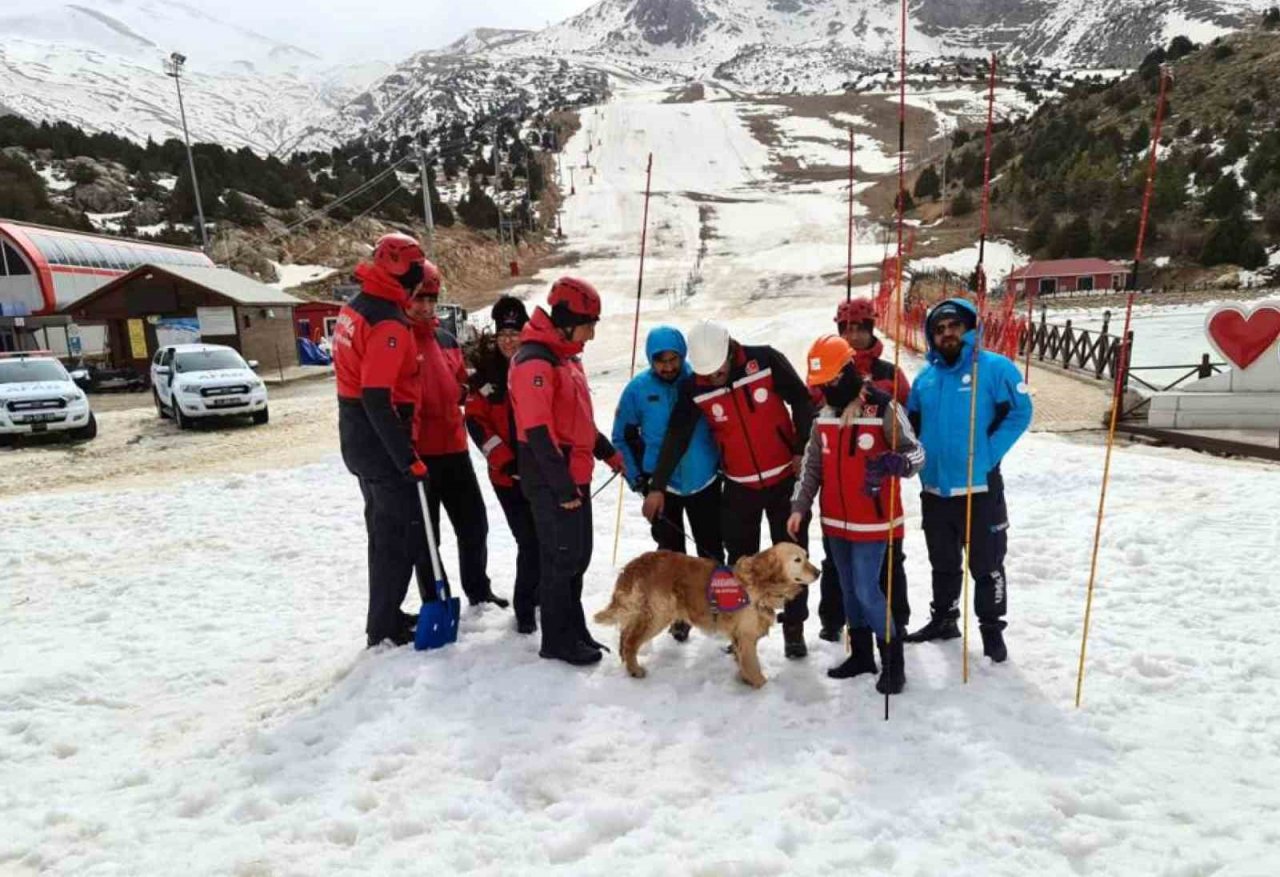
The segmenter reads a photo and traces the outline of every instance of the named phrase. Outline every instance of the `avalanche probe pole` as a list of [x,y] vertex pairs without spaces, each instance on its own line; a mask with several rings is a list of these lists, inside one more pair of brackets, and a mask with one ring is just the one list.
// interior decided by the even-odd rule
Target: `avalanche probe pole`
[[1088,584],[1075,699],[1076,709],[1081,706],[1084,672],[1101,535],[1115,437],[1131,353],[1129,336],[1138,272],[1142,258],[1146,231],[1158,160],[1158,151],[1164,114],[1168,83],[1171,77],[1167,69],[1162,69],[1155,123],[1150,149],[1147,176],[1132,272],[1129,278],[1125,320],[1113,396],[1103,474],[1093,544],[1090,574]]
[[[635,313],[633,325],[633,343],[629,375],[629,379],[634,377],[636,364],[638,341],[638,330],[643,284],[644,268],[647,240],[647,224],[650,200],[653,157],[651,152],[648,156],[642,227],[642,236],[640,252],[640,261],[637,288]],[[616,566],[619,546],[621,521],[626,485],[625,480],[620,483],[615,525],[615,537],[612,563]]]
[[854,238],[854,190],[855,168],[854,158],[855,154],[854,132],[851,126],[849,132],[849,177],[847,247],[846,289],[846,301],[850,301],[852,296],[852,262]]
[[966,509],[965,526],[962,599],[963,611],[963,642],[962,677],[965,684],[969,682],[969,626],[970,604],[969,594],[973,505],[974,466],[977,406],[979,393],[979,362],[982,349],[982,332],[984,327],[987,286],[984,263],[986,238],[988,233],[990,192],[990,168],[992,147],[996,58],[993,52],[990,61],[988,111],[985,146],[984,177],[978,263],[976,271],[978,322],[976,326],[970,386],[970,411],[968,441]]
[[[905,196],[906,44],[907,14],[907,0],[902,0],[900,15],[901,40],[899,77],[900,81],[898,156],[899,160],[897,210],[897,245],[894,313],[894,390],[891,394],[891,405],[897,405],[896,391],[900,373],[900,357],[904,312],[902,291],[904,250],[903,239]],[[890,648],[893,628],[892,610],[895,570],[894,540],[895,527],[894,516],[898,500],[899,478],[890,478],[888,525],[885,620],[885,658],[892,661]],[[890,718],[891,667],[885,667],[882,672],[886,673],[887,681],[884,697],[884,721]],[[895,415],[892,422],[890,448],[897,452],[899,440],[899,418]]]

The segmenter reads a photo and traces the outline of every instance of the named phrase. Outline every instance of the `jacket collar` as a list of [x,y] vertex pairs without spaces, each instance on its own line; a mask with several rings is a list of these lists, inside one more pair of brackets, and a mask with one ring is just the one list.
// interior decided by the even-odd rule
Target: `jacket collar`
[[390,301],[402,307],[408,302],[408,295],[403,286],[391,275],[382,268],[372,263],[364,262],[357,265],[354,274],[361,285],[362,292],[372,296]]
[[537,343],[547,347],[560,358],[567,358],[581,354],[586,344],[566,341],[560,329],[555,326],[544,308],[538,307],[521,332],[521,341]]

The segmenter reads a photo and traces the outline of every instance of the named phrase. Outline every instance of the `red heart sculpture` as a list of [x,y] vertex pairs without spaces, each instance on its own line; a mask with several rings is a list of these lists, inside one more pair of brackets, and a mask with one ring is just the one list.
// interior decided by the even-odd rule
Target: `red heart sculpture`
[[1280,310],[1273,306],[1259,307],[1246,317],[1236,306],[1228,306],[1213,315],[1208,324],[1207,330],[1210,337],[1221,353],[1238,369],[1245,370],[1267,351],[1280,336]]

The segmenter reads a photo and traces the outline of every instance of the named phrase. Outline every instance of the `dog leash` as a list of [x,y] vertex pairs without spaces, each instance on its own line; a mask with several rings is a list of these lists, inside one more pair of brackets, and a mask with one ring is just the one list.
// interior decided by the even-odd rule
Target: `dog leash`
[[692,544],[700,557],[713,561],[720,565],[721,561],[717,558],[708,556],[702,552],[696,540],[689,536],[683,528],[676,522],[670,518],[663,512],[658,515],[658,520],[667,524],[682,536],[688,544]]

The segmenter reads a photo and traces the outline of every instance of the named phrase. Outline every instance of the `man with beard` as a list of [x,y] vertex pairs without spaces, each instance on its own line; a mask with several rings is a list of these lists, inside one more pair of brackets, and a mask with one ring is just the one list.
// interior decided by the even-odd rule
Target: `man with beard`
[[[978,313],[970,302],[956,298],[936,304],[926,319],[927,367],[917,376],[908,401],[908,415],[927,454],[921,475],[923,523],[931,566],[933,595],[930,623],[905,639],[913,643],[957,638],[964,544],[970,492],[972,504],[969,568],[975,582],[975,610],[986,656],[998,664],[1008,657],[1003,637],[1007,600],[1004,562],[1007,545],[1008,519],[1000,468],[1002,460],[1032,422],[1032,402],[1017,366],[1007,358],[984,349],[979,353],[975,435],[970,442],[974,355],[977,344]],[[973,448],[972,467],[969,458],[970,443]]]

